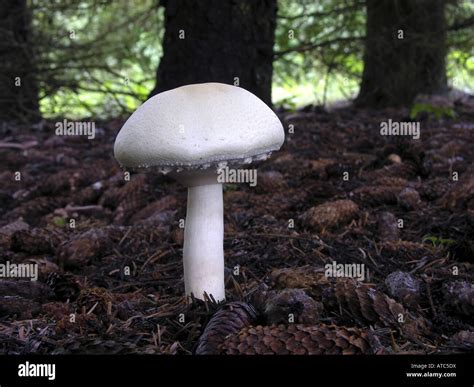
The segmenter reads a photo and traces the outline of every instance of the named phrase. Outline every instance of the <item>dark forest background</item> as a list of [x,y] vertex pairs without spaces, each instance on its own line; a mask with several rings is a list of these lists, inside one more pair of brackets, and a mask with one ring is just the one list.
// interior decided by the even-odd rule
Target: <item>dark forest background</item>
[[128,114],[152,94],[185,84],[212,81],[239,85],[257,94],[266,102],[289,109],[308,104],[325,105],[354,98],[357,105],[379,108],[387,106],[411,106],[419,94],[443,94],[455,91],[473,92],[474,86],[474,3],[470,0],[340,0],[252,0],[230,1],[208,0],[195,1],[121,0],[110,1],[34,0],[3,0],[0,5],[0,120],[64,117],[92,117],[107,118]]

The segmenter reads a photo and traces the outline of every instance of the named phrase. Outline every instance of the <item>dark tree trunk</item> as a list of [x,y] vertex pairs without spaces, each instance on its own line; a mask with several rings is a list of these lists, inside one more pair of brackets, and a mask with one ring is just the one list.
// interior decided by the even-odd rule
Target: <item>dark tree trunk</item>
[[255,94],[267,103],[271,104],[271,91],[274,33],[276,22],[276,0],[173,0],[164,2],[165,10],[165,33],[163,45],[163,55],[158,68],[156,86],[150,95],[187,84],[207,82],[218,82],[238,85]]
[[[359,95],[355,103],[361,106],[380,107],[409,105],[418,94],[433,94],[442,93],[447,90],[447,84],[445,70],[445,59],[446,53],[445,42],[446,32],[444,14],[445,0],[367,0],[367,35],[364,59],[364,70]],[[399,30],[403,30],[403,39],[399,39]]]
[[9,121],[28,120],[37,120],[39,116],[38,93],[34,62],[34,54],[31,42],[31,19],[26,0],[1,0],[0,5],[0,29],[1,33],[0,44],[0,120]]

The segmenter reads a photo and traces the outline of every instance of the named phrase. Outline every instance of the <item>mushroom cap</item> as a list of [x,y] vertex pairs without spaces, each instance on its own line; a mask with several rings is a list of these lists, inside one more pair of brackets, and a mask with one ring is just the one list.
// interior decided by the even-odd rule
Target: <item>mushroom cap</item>
[[239,87],[218,83],[204,83],[184,86],[155,95],[139,107],[126,122],[117,136],[114,147],[115,157],[122,166],[134,168],[150,166],[192,168],[205,168],[215,163],[224,162],[236,162],[244,160],[249,163],[252,158],[264,158],[271,152],[280,148],[284,140],[284,131],[281,123],[276,115],[266,104],[253,94]]

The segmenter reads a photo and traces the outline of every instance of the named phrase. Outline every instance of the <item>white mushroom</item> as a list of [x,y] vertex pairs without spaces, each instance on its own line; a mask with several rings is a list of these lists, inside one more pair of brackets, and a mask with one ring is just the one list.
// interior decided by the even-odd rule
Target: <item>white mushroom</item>
[[218,169],[224,165],[237,165],[257,159],[261,160],[269,156],[271,152],[279,149],[284,141],[284,131],[279,119],[267,105],[253,94],[239,87],[216,83],[207,83],[184,86],[158,94],[141,105],[125,124],[117,136],[114,148],[115,158],[126,168],[157,167],[164,172],[168,172],[181,183],[188,187],[188,198],[184,240],[184,278],[186,294],[203,300],[205,292],[217,301],[225,300],[224,278],[223,225],[223,204],[222,185],[217,180]]

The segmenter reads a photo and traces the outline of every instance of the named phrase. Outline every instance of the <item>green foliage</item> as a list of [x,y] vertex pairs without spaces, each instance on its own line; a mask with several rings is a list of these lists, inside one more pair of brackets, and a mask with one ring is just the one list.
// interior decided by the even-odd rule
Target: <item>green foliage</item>
[[[72,118],[91,116],[105,118],[127,114],[145,100],[154,85],[156,71],[162,51],[161,43],[164,32],[164,11],[157,0],[90,0],[86,1],[68,0],[28,0],[33,19],[35,53],[37,62],[42,114],[47,117],[64,116]],[[276,104],[292,109],[310,103],[322,104],[354,97],[357,93],[363,69],[364,38],[366,17],[364,0],[335,1],[331,0],[278,0],[278,16],[275,40],[273,99]],[[447,73],[453,87],[474,92],[474,56],[472,50],[474,28],[450,28],[448,35]],[[448,2],[446,13],[448,26],[459,26],[474,16],[474,3],[470,0]],[[452,111],[425,106],[414,106],[412,112],[415,116],[423,110],[438,117],[451,117]]]
[[71,118],[89,116],[105,118],[122,114],[133,110],[145,99],[154,85],[154,80],[159,57],[161,53],[161,41],[163,28],[163,13],[156,0],[143,0],[132,2],[125,0],[104,1],[42,0],[31,0],[30,5],[33,15],[34,34],[40,87],[41,108],[44,116],[66,115]]
[[417,119],[421,113],[427,113],[434,116],[438,120],[442,118],[455,118],[455,112],[453,108],[448,106],[436,106],[432,104],[424,103],[415,103],[412,107],[410,113],[410,119]]
[[426,244],[431,244],[433,247],[438,248],[442,248],[449,247],[456,244],[456,241],[452,239],[439,237],[432,235],[427,235],[423,238],[422,242]]

